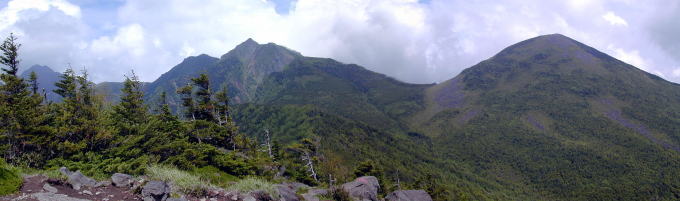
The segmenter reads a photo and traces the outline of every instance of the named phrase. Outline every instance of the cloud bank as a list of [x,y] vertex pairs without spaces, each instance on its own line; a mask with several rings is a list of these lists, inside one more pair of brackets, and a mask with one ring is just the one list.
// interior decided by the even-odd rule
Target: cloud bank
[[680,3],[672,0],[633,1],[629,0],[514,1],[510,0],[492,1],[434,0],[428,1],[406,0],[278,0],[274,1],[258,0],[146,0],[142,1],[124,0],[98,1],[90,0],[10,0],[0,11],[0,34],[17,33],[24,44],[21,55],[24,66],[39,64],[47,65],[57,70],[64,70],[69,64],[76,69],[87,69],[95,81],[121,81],[123,74],[133,69],[146,81],[152,81],[188,56],[204,53],[218,57],[250,37],[261,43],[273,42],[298,51],[307,56],[328,57],[347,63],[357,63],[367,68],[408,82],[423,83],[439,82],[453,77],[464,69],[492,56],[506,46],[543,34],[562,33],[645,70],[676,82],[680,81],[680,18]]

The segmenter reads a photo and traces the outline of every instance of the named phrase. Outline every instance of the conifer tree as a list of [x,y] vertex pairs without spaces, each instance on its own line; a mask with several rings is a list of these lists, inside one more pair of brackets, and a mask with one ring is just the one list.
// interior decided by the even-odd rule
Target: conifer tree
[[216,103],[215,108],[216,111],[214,112],[215,116],[215,118],[218,122],[218,124],[223,125],[230,123],[232,120],[229,113],[229,106],[228,89],[224,86],[220,91],[215,94]]
[[141,87],[141,83],[138,78],[133,71],[129,77],[126,75],[123,88],[121,91],[122,93],[120,103],[114,107],[114,111],[120,119],[127,123],[132,124],[140,124],[146,121],[147,115],[147,108],[143,101],[143,93]]
[[20,45],[15,44],[16,38],[11,34],[0,46],[0,51],[2,51],[2,55],[0,57],[0,62],[3,66],[2,71],[5,72],[1,75],[2,84],[0,88],[0,97],[2,102],[0,102],[0,130],[2,133],[2,143],[1,147],[6,159],[11,162],[17,156],[18,148],[18,142],[17,137],[19,134],[19,128],[20,126],[15,114],[16,110],[17,99],[20,93],[17,93],[17,88],[21,88],[22,80],[16,76],[18,62],[17,57],[17,52]]
[[236,150],[236,146],[237,142],[236,143],[237,128],[230,115],[229,99],[228,95],[228,91],[226,87],[223,87],[220,91],[215,94],[216,103],[215,104],[215,110],[213,113],[219,125],[225,127],[224,132],[219,138],[224,140],[220,143],[225,145],[230,143],[232,150]]
[[58,88],[54,90],[53,91],[53,92],[63,97],[63,101],[66,102],[77,102],[76,97],[76,76],[74,71],[70,68],[67,68],[60,76],[61,80],[54,84]]
[[162,92],[159,98],[158,104],[159,106],[156,112],[161,120],[162,121],[166,122],[171,121],[177,121],[177,116],[173,115],[167,102],[167,96],[166,92]]
[[195,100],[196,98],[195,118],[201,120],[211,121],[215,121],[214,109],[214,102],[212,99],[212,94],[210,90],[210,82],[208,76],[205,74],[201,74],[199,77],[191,79],[193,85],[197,87],[195,94],[196,94]]
[[33,70],[30,74],[28,82],[29,82],[32,94],[38,94],[38,88],[37,75]]
[[196,120],[195,110],[193,96],[193,87],[191,84],[187,84],[187,85],[178,89],[177,92],[179,94],[182,101],[182,106],[183,106],[185,110],[184,114],[184,118],[191,120]]
[[98,109],[95,104],[93,93],[93,85],[88,79],[87,72],[83,71],[82,75],[78,76],[70,67],[60,76],[61,80],[54,85],[58,88],[53,91],[63,97],[63,102],[58,105],[57,126],[58,133],[57,138],[59,140],[54,143],[53,147],[63,152],[60,153],[66,155],[76,153],[85,150],[95,150],[102,147],[97,146],[98,143],[95,137],[97,134]]
[[[17,43],[17,38],[12,34],[0,44],[0,51],[2,51],[2,55],[0,55],[0,62],[3,66],[3,73],[0,77],[2,84],[0,87],[0,129],[3,146],[0,146],[4,152],[6,159],[13,163],[20,162],[19,157],[24,154],[24,146],[31,146],[36,136],[34,130],[38,127],[44,113],[40,112],[40,108],[41,98],[32,96],[28,88],[29,86],[23,79],[17,76],[19,62],[18,55],[18,50],[21,45]],[[38,79],[34,75],[33,78]]]
[[22,44],[17,43],[18,38],[17,38],[11,33],[9,37],[0,45],[0,51],[2,51],[3,56],[0,56],[0,63],[6,66],[8,68],[2,68],[3,71],[8,75],[16,77],[18,70],[18,66],[20,61],[18,58],[18,50]]

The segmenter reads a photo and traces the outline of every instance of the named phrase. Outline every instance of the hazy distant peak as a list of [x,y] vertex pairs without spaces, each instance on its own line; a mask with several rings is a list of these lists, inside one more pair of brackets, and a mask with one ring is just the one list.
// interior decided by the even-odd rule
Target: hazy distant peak
[[240,44],[243,45],[259,45],[259,43],[258,43],[251,38],[248,38],[247,40]]
[[29,72],[36,72],[37,74],[50,73],[56,73],[56,71],[52,70],[49,66],[37,65],[37,64],[30,67],[24,71],[23,71],[22,75],[25,74],[27,75],[31,73]]

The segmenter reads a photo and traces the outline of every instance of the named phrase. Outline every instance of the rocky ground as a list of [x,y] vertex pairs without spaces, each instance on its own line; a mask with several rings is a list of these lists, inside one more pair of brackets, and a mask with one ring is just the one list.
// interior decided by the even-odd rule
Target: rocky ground
[[[272,201],[322,201],[321,197],[330,191],[326,189],[312,188],[302,183],[284,183],[275,185],[278,196],[274,198],[263,191],[245,192],[227,191],[223,189],[213,189],[209,191],[202,197],[186,196],[173,193],[171,183],[160,181],[148,181],[143,178],[134,178],[129,175],[117,173],[113,175],[110,180],[98,182],[83,175],[79,171],[71,172],[63,167],[60,171],[68,177],[66,181],[51,179],[42,175],[25,176],[23,185],[20,192],[10,196],[0,197],[0,200],[17,201],[86,201],[90,200],[103,201],[117,201],[121,200],[128,201],[140,200],[149,201]],[[337,187],[348,193],[351,198],[357,201],[382,201],[378,197],[379,184],[377,178],[370,176],[365,176]],[[389,201],[433,201],[424,190],[404,190],[390,193],[384,200]],[[301,188],[307,189],[302,194],[298,194]]]

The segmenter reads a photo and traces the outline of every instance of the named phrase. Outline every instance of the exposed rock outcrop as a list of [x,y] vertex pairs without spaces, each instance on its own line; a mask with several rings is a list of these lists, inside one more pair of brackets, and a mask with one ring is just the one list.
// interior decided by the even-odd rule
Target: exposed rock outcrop
[[144,201],[164,201],[168,198],[170,191],[171,190],[169,186],[166,182],[158,181],[149,181],[142,189],[142,197]]
[[422,190],[398,190],[400,191],[395,191],[391,193],[386,197],[386,201],[432,201],[432,199],[430,195],[426,192]]
[[319,196],[322,195],[329,193],[327,189],[311,189],[306,193],[302,194],[302,198],[303,197],[305,201],[320,201],[320,200]]
[[378,201],[377,194],[378,196],[378,191],[380,187],[379,183],[376,177],[370,176],[364,176],[358,178],[351,182],[346,183],[342,185],[342,189],[348,193],[351,197],[358,201]]
[[277,184],[275,187],[277,191],[281,201],[299,201],[302,199],[295,193],[301,188],[306,188],[310,187],[306,185],[301,183],[283,183],[281,184]]
[[119,187],[131,187],[134,181],[133,180],[132,176],[126,174],[116,173],[111,176],[111,180],[114,186]]
[[79,171],[73,172],[69,171],[67,167],[60,167],[60,172],[66,175],[68,179],[67,178],[67,182],[74,190],[79,190],[83,187],[95,187],[97,184],[96,180],[95,180],[84,175],[78,170]]

